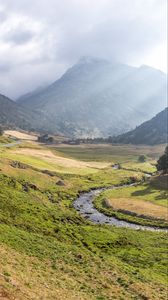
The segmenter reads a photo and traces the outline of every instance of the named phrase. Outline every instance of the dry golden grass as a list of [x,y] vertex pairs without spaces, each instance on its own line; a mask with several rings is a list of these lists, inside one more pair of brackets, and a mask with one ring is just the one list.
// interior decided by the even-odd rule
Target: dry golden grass
[[167,207],[162,207],[164,206],[157,205],[148,201],[136,199],[122,198],[115,198],[111,199],[106,199],[105,202],[106,206],[109,207],[113,208],[114,210],[118,210],[129,211],[137,214],[138,215],[142,215],[148,217],[157,218],[161,219],[168,220],[168,211]]
[[63,157],[60,156],[55,154],[51,151],[49,150],[24,148],[22,149],[17,149],[12,152],[16,154],[26,155],[37,158],[39,158],[50,163],[65,167],[70,168],[89,168],[102,169],[107,167],[111,164],[107,163],[101,162],[87,162],[79,161],[74,159]]
[[35,141],[37,140],[37,136],[36,136],[32,134],[25,133],[14,130],[6,130],[5,133],[6,135],[14,137],[22,140],[31,141]]
[[[35,257],[31,257],[5,246],[0,245],[0,299],[3,300],[67,300],[87,300],[106,299],[97,297],[79,289],[80,284],[86,281],[85,277],[78,278],[78,269],[74,268],[72,274],[64,271],[68,266],[62,261],[58,261],[58,270],[54,270],[51,266],[51,261],[41,261]],[[128,299],[129,300],[133,299],[133,295],[136,295],[136,299],[141,299],[158,300],[158,292],[161,296],[163,285],[160,285],[160,292],[158,285],[157,288],[154,284],[143,282],[132,282],[129,287],[126,288],[118,283],[117,278],[121,279],[120,275],[120,271],[117,267],[112,270],[100,270],[99,277],[99,281],[93,273],[95,280],[91,279],[89,283],[93,290],[98,282],[100,288],[106,290],[107,299]],[[127,275],[122,274],[123,283],[128,281]],[[160,299],[164,299],[163,295]],[[74,271],[76,275],[74,278]]]
[[[54,273],[51,267],[49,262],[40,262],[37,258],[33,257],[29,257],[25,255],[15,251],[5,246],[0,245],[0,251],[1,255],[0,260],[0,299],[3,300],[33,300],[68,300],[87,300],[88,298],[83,292],[73,291],[73,279],[66,275],[61,273],[58,276],[57,272]],[[70,289],[64,288],[63,283],[65,281],[67,286],[68,284]],[[62,280],[59,278],[64,277]]]

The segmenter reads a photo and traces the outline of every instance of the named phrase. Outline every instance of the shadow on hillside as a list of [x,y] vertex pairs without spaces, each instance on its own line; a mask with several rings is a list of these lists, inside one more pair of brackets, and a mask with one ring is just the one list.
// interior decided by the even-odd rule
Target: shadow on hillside
[[[133,197],[139,196],[143,196],[148,195],[156,192],[154,191],[156,190],[152,190],[151,187],[147,187],[143,190],[138,190],[131,193],[131,196],[135,196]],[[159,195],[154,197],[154,200],[160,200],[167,199],[167,192],[165,191],[160,191],[160,194]]]
[[167,195],[166,191],[163,191],[159,193],[161,194],[157,196],[156,195],[155,200],[163,200],[163,199],[167,200]]
[[138,190],[131,193],[132,196],[144,196],[145,195],[154,193],[155,192],[151,190],[151,187],[147,187],[143,190]]

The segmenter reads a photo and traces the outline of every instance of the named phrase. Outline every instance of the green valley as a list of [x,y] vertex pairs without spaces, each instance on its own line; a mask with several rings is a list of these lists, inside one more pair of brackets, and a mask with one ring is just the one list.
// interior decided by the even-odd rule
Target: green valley
[[[128,182],[135,178],[137,182],[146,180],[144,184],[137,187],[142,199],[153,203],[150,195],[151,191],[162,208],[165,204],[164,191],[148,185],[144,173],[149,166],[155,170],[154,161],[163,151],[164,147],[153,146],[152,151],[156,155],[151,157],[151,148],[147,148],[142,152],[142,148],[126,148],[130,153],[130,158],[125,159],[124,154],[117,146],[100,145],[95,152],[94,147],[88,145],[84,154],[82,147],[61,147],[53,148],[30,141],[23,140],[22,144],[9,148],[0,147],[0,247],[2,255],[0,259],[0,295],[5,299],[15,299],[19,300],[26,299],[92,299],[96,300],[115,299],[165,299],[167,292],[166,283],[167,269],[166,265],[167,247],[166,233],[127,229],[106,225],[96,225],[80,215],[73,207],[73,202],[82,191],[88,191],[92,188],[115,185]],[[136,186],[126,190],[123,188],[124,197],[134,199]],[[147,162],[138,164],[138,157],[140,153],[147,155]],[[117,153],[117,161],[121,163],[123,169],[116,170],[111,167],[116,160]],[[115,192],[115,198],[121,198],[120,190],[103,192],[111,195]],[[157,200],[159,193],[163,199]],[[158,227],[164,225],[157,222]]]

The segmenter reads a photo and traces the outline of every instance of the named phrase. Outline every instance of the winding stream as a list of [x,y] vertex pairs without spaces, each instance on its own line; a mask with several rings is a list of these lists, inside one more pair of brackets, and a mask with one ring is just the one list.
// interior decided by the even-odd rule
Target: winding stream
[[122,187],[123,188],[136,185],[137,184],[131,184],[127,185],[123,185],[116,187],[115,186],[108,188],[97,188],[99,189],[88,191],[90,192],[82,193],[74,202],[74,208],[84,217],[96,224],[102,224],[113,225],[117,227],[132,228],[130,229],[139,230],[160,231],[167,231],[166,229],[162,229],[150,226],[140,225],[133,223],[132,223],[125,221],[120,220],[114,217],[110,217],[100,212],[94,207],[93,203],[94,197],[99,195],[102,192],[108,190],[117,189]]
[[[111,190],[113,189],[124,188],[137,185],[137,183],[131,183],[133,184],[122,185],[115,187],[115,186],[104,188],[100,188],[84,193],[81,194],[74,202],[74,208],[84,217],[96,224],[104,224],[113,225],[117,227],[132,228],[130,229],[139,230],[160,231],[168,232],[167,231],[167,229],[161,229],[156,227],[150,226],[140,225],[120,220],[114,217],[110,217],[100,212],[94,207],[93,202],[94,198],[100,194],[102,192],[110,189]],[[23,142],[19,140],[15,140],[17,141],[7,144],[0,144],[0,147],[14,147],[22,143]],[[147,176],[151,176],[152,175],[146,174]]]

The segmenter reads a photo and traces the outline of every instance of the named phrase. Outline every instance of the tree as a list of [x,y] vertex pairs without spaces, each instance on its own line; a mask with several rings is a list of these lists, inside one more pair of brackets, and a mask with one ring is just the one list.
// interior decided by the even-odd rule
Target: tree
[[157,162],[157,165],[156,166],[158,171],[162,171],[165,175],[166,174],[168,173],[168,146],[166,146],[164,153],[159,159]]
[[1,126],[0,128],[0,136],[4,135],[3,134],[3,130]]
[[140,155],[138,159],[139,160],[137,161],[142,163],[146,161],[146,156],[144,155]]

